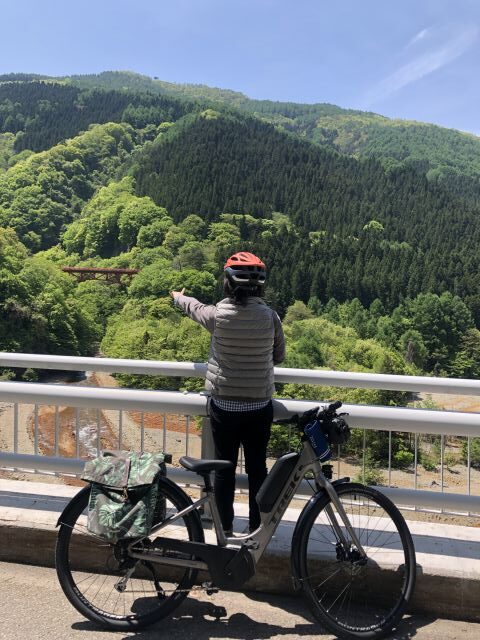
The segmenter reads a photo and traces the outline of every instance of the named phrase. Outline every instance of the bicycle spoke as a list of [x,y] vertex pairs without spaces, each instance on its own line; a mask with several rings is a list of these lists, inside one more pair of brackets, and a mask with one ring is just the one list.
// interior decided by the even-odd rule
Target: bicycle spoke
[[[334,503],[327,498],[316,506],[304,537],[304,545],[301,582],[319,618],[333,631],[353,638],[367,629],[377,629],[383,633],[384,629],[393,625],[405,606],[406,592],[414,582],[413,547],[407,546],[408,532],[400,515],[391,516],[395,509],[385,497],[377,497],[377,493],[357,485],[351,489],[346,485],[338,489],[339,498],[353,530],[366,555],[364,559],[356,549],[349,536],[341,515]],[[324,508],[328,503],[332,513]],[[337,527],[341,528],[342,536],[338,532]]]
[[[62,588],[74,606],[85,616],[107,628],[125,630],[142,627],[165,616],[185,598],[195,579],[196,571],[188,568],[163,565],[157,566],[140,558],[131,559],[128,549],[133,540],[111,544],[87,531],[87,515],[88,493],[80,493],[74,508],[70,509],[62,519],[57,547],[57,570]],[[135,544],[135,554],[149,553],[154,544],[156,535],[177,540],[194,540],[203,541],[203,534],[199,520],[190,513],[168,524],[149,538],[143,538]],[[172,517],[184,510],[189,503],[186,494],[169,481],[163,480],[159,485],[164,493],[160,493],[161,499],[166,501],[166,513]],[[187,553],[177,555],[189,559]]]

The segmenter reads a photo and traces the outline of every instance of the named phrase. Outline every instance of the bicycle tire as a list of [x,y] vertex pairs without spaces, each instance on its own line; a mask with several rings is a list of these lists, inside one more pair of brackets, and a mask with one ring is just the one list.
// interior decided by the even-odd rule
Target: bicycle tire
[[315,617],[331,632],[339,638],[369,640],[379,640],[391,632],[400,620],[413,593],[416,575],[416,563],[414,546],[407,524],[397,507],[381,492],[360,484],[346,483],[335,486],[337,493],[362,546],[367,554],[367,562],[361,565],[352,545],[347,555],[334,529],[326,507],[330,504],[341,525],[342,530],[346,535],[346,529],[327,493],[316,494],[306,507],[300,519],[292,540],[292,564],[294,576]]
[[[182,567],[175,567],[129,558],[125,543],[109,544],[86,530],[86,517],[89,495],[89,486],[74,497],[62,516],[57,540],[55,556],[57,573],[61,587],[71,604],[84,616],[101,627],[112,630],[134,630],[143,628],[165,617],[182,603],[197,578],[198,570]],[[197,511],[193,511],[155,534],[162,537],[173,536],[177,539],[204,542],[203,528]],[[167,478],[159,478],[159,500],[166,500],[165,507],[158,510],[168,517],[193,503],[185,492]],[[133,572],[126,583],[126,591],[119,591],[119,582],[133,566]],[[139,548],[147,548],[155,538],[154,534],[139,543]],[[181,558],[189,558],[183,554]]]

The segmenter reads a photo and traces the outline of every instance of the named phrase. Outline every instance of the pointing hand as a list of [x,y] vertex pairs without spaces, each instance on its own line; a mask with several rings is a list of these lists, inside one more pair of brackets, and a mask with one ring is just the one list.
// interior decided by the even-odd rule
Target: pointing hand
[[177,296],[182,295],[184,294],[185,288],[182,288],[181,291],[171,291],[170,294],[174,300],[175,300]]

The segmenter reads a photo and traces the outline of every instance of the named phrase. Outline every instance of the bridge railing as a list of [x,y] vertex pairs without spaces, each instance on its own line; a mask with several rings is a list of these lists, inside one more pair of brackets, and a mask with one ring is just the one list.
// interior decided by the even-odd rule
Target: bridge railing
[[[207,398],[204,394],[70,385],[14,382],[0,382],[0,402],[5,403],[0,418],[0,468],[72,474],[80,473],[86,456],[93,455],[108,442],[110,448],[167,449],[177,446],[178,454],[202,455],[208,452],[208,428],[204,428],[200,439],[194,418],[207,416]],[[472,439],[480,436],[480,415],[475,413],[396,407],[387,407],[347,404],[342,409],[349,413],[348,422],[352,428],[363,429],[363,441],[368,430],[388,432],[388,460],[386,486],[378,487],[392,497],[397,504],[412,508],[441,510],[445,512],[480,514],[480,497],[472,480],[471,455]],[[275,382],[342,387],[364,388],[464,395],[480,395],[480,382],[473,380],[275,368]],[[66,371],[88,371],[183,377],[205,377],[205,364],[180,362],[164,362],[1,353],[0,368],[13,367],[47,369]],[[425,433],[440,438],[439,482],[432,483],[437,489],[422,490],[418,483],[419,467],[419,440]],[[446,490],[445,473],[451,474],[445,460],[445,441],[447,437],[464,438],[466,454],[466,469],[464,486],[454,486],[455,491]],[[395,470],[392,463],[392,439],[395,432],[409,433],[414,440],[414,460],[407,472],[411,484],[395,487]],[[315,402],[286,399],[274,399],[275,418],[284,418],[323,403],[320,397]],[[196,477],[180,468],[172,468],[170,472],[181,482],[193,484]],[[126,422],[131,420],[136,415],[134,434],[139,439],[132,445]],[[175,430],[167,429],[167,416],[182,416],[182,425],[175,424]],[[160,416],[160,428],[151,428],[146,422],[146,416]],[[80,449],[82,428],[90,433],[89,447]],[[246,478],[240,466],[237,487],[246,488]],[[357,464],[359,476],[365,475],[365,454]],[[347,463],[340,453],[336,470],[338,474]],[[28,422],[23,421],[24,406],[30,407]],[[102,432],[102,421],[106,422],[111,438]],[[301,493],[306,496],[311,492],[306,482]],[[85,424],[83,411],[90,412]],[[50,434],[46,444],[45,430]]]

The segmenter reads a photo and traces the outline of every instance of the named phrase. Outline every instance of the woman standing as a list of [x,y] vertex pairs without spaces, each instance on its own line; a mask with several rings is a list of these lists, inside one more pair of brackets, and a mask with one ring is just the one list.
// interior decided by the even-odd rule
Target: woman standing
[[252,253],[240,252],[231,256],[224,266],[224,299],[215,305],[206,305],[193,298],[184,295],[184,290],[170,292],[175,302],[188,316],[208,330],[212,335],[205,387],[211,396],[209,412],[217,459],[230,460],[234,468],[216,471],[214,484],[216,500],[226,535],[231,535],[234,515],[235,472],[240,445],[243,445],[249,488],[249,527],[251,532],[260,526],[260,514],[256,500],[256,495],[267,474],[266,452],[273,415],[271,398],[274,392],[274,365],[282,362],[285,356],[285,343],[281,322],[277,314],[262,299],[266,275],[266,265]]

